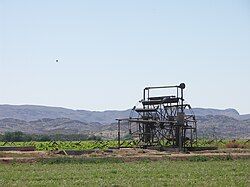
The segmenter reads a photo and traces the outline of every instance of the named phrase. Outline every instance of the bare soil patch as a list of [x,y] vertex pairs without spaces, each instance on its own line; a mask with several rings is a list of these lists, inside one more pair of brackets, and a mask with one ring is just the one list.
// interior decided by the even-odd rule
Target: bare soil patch
[[16,162],[25,163],[29,163],[38,161],[42,159],[57,158],[63,157],[76,158],[116,158],[126,162],[129,162],[143,160],[152,160],[152,161],[169,159],[170,160],[187,160],[191,158],[201,157],[209,159],[213,158],[222,159],[226,159],[230,157],[230,159],[250,159],[250,149],[227,149],[215,150],[199,151],[184,153],[179,152],[175,151],[176,152],[159,151],[150,149],[128,148],[123,148],[119,149],[104,150],[72,151],[0,151],[0,163],[9,163]]

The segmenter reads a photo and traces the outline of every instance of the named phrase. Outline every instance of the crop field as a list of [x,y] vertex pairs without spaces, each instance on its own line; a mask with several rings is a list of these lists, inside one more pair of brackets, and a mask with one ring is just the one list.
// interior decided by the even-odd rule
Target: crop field
[[[222,152],[198,154],[193,153],[185,154],[159,152],[155,150],[131,149],[117,149],[104,151],[109,148],[117,146],[117,141],[68,141],[34,142],[0,142],[0,146],[35,146],[38,151],[30,152],[1,152],[2,161],[0,164],[0,186],[250,186],[249,140],[243,140],[232,141],[228,140],[198,140],[198,146],[203,147],[215,146],[221,148]],[[52,150],[90,150],[96,148],[96,152],[84,155],[73,156],[53,154]],[[226,153],[224,148],[241,148],[239,152],[232,152],[232,150]],[[125,141],[124,146],[134,146]]]
[[4,142],[0,142],[0,146],[24,146],[34,146],[38,151],[42,151],[61,150],[81,150],[100,149],[106,149],[110,147],[115,147],[117,146],[117,142],[115,141],[51,141],[49,142],[7,142],[9,143]]
[[63,163],[44,163],[22,164],[0,164],[0,186],[32,186],[36,185],[43,186],[107,186],[115,185],[113,186],[250,186],[250,164],[249,160],[209,161],[202,162],[194,161],[169,161],[158,161],[154,162],[146,161],[124,163],[118,161],[94,163],[75,162]]
[[[107,149],[111,147],[116,147],[117,145],[117,141],[109,140],[111,141],[105,140],[107,141],[61,141],[39,142],[33,142],[35,141],[27,142],[0,142],[0,146],[34,146],[37,150],[41,151],[60,150],[80,150],[101,149]],[[229,140],[207,140],[201,139],[197,141],[197,146],[202,147],[208,147],[229,148],[250,148],[250,141],[248,140],[239,140],[235,141]],[[124,141],[122,146],[132,147],[135,145],[129,143],[128,141]]]

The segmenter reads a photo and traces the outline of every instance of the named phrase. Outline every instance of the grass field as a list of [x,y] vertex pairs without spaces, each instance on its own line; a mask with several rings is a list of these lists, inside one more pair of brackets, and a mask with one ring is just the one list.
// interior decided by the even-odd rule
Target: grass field
[[[33,146],[38,150],[44,151],[45,150],[80,150],[101,149],[107,149],[110,147],[117,147],[117,141],[111,140],[107,140],[105,141],[61,141],[41,142],[37,142],[33,141],[29,142],[0,142],[0,146]],[[232,140],[209,140],[201,139],[199,140],[198,141],[197,146],[202,147],[202,146],[211,147],[225,148],[229,146],[237,148],[250,148],[250,141],[248,140],[237,140],[236,142],[232,142]],[[134,145],[129,144],[129,142],[125,141],[122,146],[126,146],[131,147]]]
[[96,186],[109,186],[113,185],[122,186],[250,186],[250,164],[249,160],[209,161],[202,162],[192,161],[166,161],[153,162],[145,161],[125,163],[117,162],[116,161],[110,162],[109,161],[97,163],[84,163],[80,162],[49,164],[50,163],[18,164],[0,164],[0,186],[32,186],[36,185],[43,186]]

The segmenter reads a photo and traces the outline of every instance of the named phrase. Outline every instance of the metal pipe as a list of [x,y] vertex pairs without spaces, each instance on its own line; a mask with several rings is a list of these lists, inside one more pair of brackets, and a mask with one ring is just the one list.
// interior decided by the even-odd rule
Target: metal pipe
[[183,89],[181,89],[181,106],[182,114],[184,111],[184,104],[183,93]]
[[119,149],[121,145],[120,142],[120,124],[121,120],[118,120],[118,147]]
[[146,87],[143,91],[143,99],[145,102],[145,98],[146,92],[145,94],[146,90]]
[[149,87],[145,87],[144,90],[155,89],[168,88],[175,88],[180,86],[178,85],[174,86],[163,86]]

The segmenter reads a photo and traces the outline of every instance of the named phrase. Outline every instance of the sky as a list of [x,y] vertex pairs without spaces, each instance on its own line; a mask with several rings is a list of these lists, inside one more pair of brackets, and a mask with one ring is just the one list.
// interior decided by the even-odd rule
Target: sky
[[147,86],[172,85],[179,85],[182,81],[186,83],[185,95],[186,101],[194,107],[225,109],[230,108],[235,108],[242,114],[250,113],[250,0],[244,0],[192,0],[186,1],[150,0],[104,0],[69,0],[45,0],[41,1],[25,0],[0,0],[0,104],[29,104],[65,107],[73,109],[101,110],[121,110],[133,107],[142,96],[142,89]]

